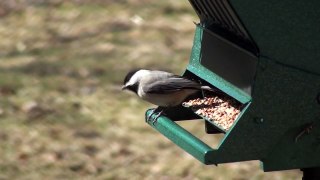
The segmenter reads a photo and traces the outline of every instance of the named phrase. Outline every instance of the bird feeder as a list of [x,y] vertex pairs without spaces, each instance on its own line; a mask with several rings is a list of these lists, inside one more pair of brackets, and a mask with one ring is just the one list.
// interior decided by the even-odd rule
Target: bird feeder
[[[287,0],[279,1],[274,0],[264,1],[249,0],[245,1],[233,0],[188,0],[201,20],[196,26],[193,46],[188,66],[183,76],[197,80],[204,84],[217,88],[227,97],[240,104],[240,112],[229,129],[224,129],[214,122],[205,118],[206,132],[212,136],[216,133],[224,133],[224,137],[215,149],[199,139],[179,125],[175,121],[195,119],[200,119],[192,109],[182,106],[169,110],[166,114],[159,117],[156,123],[149,122],[150,125],[201,162],[208,165],[253,160],[261,160],[263,171],[269,171],[320,167],[320,42],[318,22],[320,18],[320,1],[313,0],[307,1],[291,1]],[[200,93],[193,98],[202,97]],[[145,114],[150,115],[150,109]]]

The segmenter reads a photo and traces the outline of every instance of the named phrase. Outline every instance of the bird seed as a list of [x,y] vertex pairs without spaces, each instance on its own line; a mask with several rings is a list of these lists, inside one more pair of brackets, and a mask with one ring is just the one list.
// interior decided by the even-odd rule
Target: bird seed
[[229,130],[240,113],[240,110],[241,104],[232,99],[225,97],[221,97],[216,96],[212,97],[206,97],[202,99],[201,98],[193,99],[183,103],[183,106],[191,108],[195,113],[204,118],[212,122],[219,127],[224,130]]

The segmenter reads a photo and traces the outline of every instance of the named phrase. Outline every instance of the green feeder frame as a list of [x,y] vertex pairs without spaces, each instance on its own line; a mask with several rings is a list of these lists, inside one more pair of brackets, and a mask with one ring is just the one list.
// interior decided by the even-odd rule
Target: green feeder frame
[[[249,0],[245,1],[233,0],[189,0],[200,19],[200,23],[196,25],[194,41],[189,64],[183,75],[198,79],[221,90],[226,94],[243,104],[241,112],[231,128],[226,132],[210,121],[205,121],[206,132],[210,134],[219,133],[225,133],[224,137],[217,148],[212,148],[173,121],[195,119],[199,118],[189,109],[181,107],[169,110],[166,116],[160,116],[156,124],[148,123],[154,128],[204,164],[215,164],[253,160],[260,160],[264,171],[269,171],[320,167],[320,57],[319,14],[320,1],[313,0],[305,1],[274,0],[264,1]],[[150,109],[145,113],[150,115]]]

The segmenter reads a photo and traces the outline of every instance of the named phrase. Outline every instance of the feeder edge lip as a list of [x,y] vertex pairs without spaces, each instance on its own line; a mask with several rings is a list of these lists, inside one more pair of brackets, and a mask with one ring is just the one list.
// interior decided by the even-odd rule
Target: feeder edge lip
[[[240,89],[229,82],[224,80],[224,79],[212,72],[206,68],[202,66],[194,67],[196,66],[192,63],[188,63],[190,64],[187,67],[187,71],[188,71],[194,74],[200,78],[206,81],[211,84],[215,87],[221,90],[226,94],[231,97],[243,104],[245,104],[252,101],[252,96],[245,92]],[[219,79],[219,82],[223,82],[224,83],[218,86],[214,84],[219,84],[220,83],[216,82],[216,79]],[[208,78],[208,76],[202,76],[203,72],[207,73],[205,74],[210,74]],[[216,78],[211,78],[214,76]]]
[[[179,125],[177,124],[169,118],[160,116],[157,123],[159,123],[160,127],[156,124],[151,123],[153,122],[145,122],[148,124],[166,137],[182,149],[191,155],[196,159],[202,163],[206,165],[208,165],[217,164],[214,162],[212,162],[212,153],[217,150],[215,149],[214,149],[192,134]],[[176,128],[167,128],[162,125],[168,126],[168,122],[174,126]],[[176,137],[177,137],[179,133],[182,133],[181,139],[178,141],[176,141]],[[145,112],[147,116],[152,110],[153,109],[149,109]],[[178,133],[174,133],[170,132],[174,129],[175,129],[180,132]]]

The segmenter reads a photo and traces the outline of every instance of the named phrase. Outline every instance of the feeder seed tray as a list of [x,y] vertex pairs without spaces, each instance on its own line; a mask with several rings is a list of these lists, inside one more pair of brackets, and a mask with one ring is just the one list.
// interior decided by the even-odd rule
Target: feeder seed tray
[[240,113],[240,108],[241,104],[232,99],[226,97],[222,97],[214,96],[212,97],[204,97],[203,99],[199,98],[190,100],[181,104],[185,107],[191,108],[196,114],[202,117],[212,123],[213,123],[220,128],[225,131],[229,130]]

